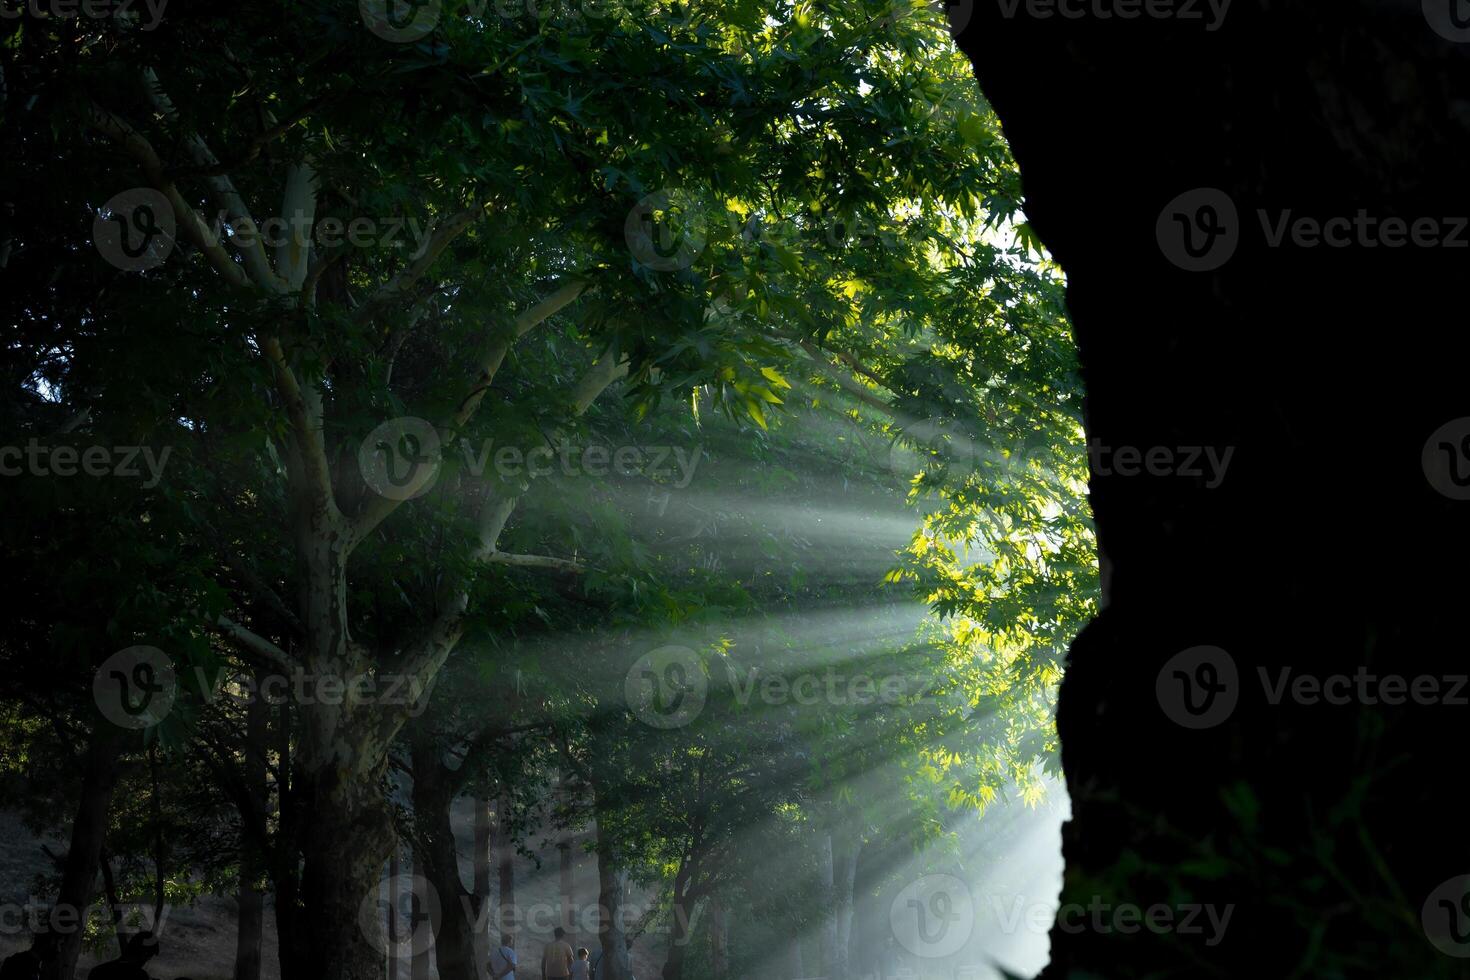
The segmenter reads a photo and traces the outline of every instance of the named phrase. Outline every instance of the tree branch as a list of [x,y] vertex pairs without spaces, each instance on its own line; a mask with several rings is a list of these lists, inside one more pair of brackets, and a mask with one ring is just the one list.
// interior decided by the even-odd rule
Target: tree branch
[[[441,443],[446,448],[453,443],[475,412],[514,342],[577,299],[588,289],[587,283],[580,280],[563,281],[553,292],[515,318],[507,336],[492,342],[481,359],[479,376],[473,388],[461,403],[447,427],[449,431]],[[354,520],[348,544],[349,552],[359,544],[404,502],[374,494]]]
[[[245,270],[257,286],[272,292],[281,292],[284,285],[271,266],[258,233],[258,228],[242,196],[227,173],[219,173],[204,177],[217,203],[234,229],[246,229],[246,234],[232,238],[240,252]],[[155,110],[170,123],[181,125],[179,114],[152,69],[144,69],[144,87]],[[206,168],[218,168],[218,160],[198,133],[189,132],[184,135],[184,143],[196,165]]]
[[586,566],[574,560],[536,555],[516,554],[497,551],[487,557],[486,561],[493,564],[500,564],[523,568],[543,569],[571,574],[583,574],[586,570]]
[[219,615],[213,625],[254,659],[280,668],[289,673],[295,670],[298,665],[290,656],[274,644],[224,615]]
[[286,358],[279,339],[274,337],[263,338],[261,344],[271,364],[277,387],[283,398],[293,430],[296,453],[315,510],[330,525],[334,525],[342,519],[336,503],[320,424],[315,420],[316,416]]
[[428,239],[407,265],[385,283],[352,314],[358,322],[364,322],[374,317],[385,308],[406,295],[415,283],[426,274],[446,248],[476,221],[488,212],[488,202],[478,201],[466,209],[453,215],[435,229]]
[[93,102],[89,102],[83,112],[88,126],[119,144],[140,166],[152,186],[165,196],[174,212],[177,224],[185,238],[203,253],[206,259],[230,285],[245,289],[252,285],[251,277],[212,236],[207,225],[166,176],[162,163],[151,143],[122,118]]

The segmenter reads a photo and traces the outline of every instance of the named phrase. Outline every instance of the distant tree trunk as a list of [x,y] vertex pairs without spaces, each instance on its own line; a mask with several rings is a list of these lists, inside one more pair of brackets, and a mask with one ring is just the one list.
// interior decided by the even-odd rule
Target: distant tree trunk
[[602,953],[603,971],[599,980],[630,980],[632,974],[627,939],[624,931],[622,907],[626,878],[611,840],[599,824],[597,828],[596,847],[599,883],[599,905],[598,938]]
[[[260,882],[266,866],[261,844],[265,830],[264,825],[242,826],[240,857],[237,937],[233,980],[259,980],[262,963],[264,892]],[[252,820],[255,814],[264,814],[268,797],[267,769],[265,759],[268,734],[268,706],[259,695],[251,697],[247,709],[247,746],[244,763],[246,791],[250,796],[253,813],[244,815],[243,820]]]
[[490,908],[491,846],[492,829],[491,806],[489,799],[475,798],[474,803],[474,826],[473,883],[476,917],[473,938],[474,961],[477,978],[485,980],[490,944],[491,923],[486,911]]
[[821,926],[820,935],[822,963],[826,976],[837,977],[836,968],[839,959],[836,905],[836,878],[833,834],[829,831],[821,836],[818,842],[818,855]]
[[99,863],[103,881],[104,893],[110,913],[109,917],[114,938],[119,948],[120,955],[124,948],[124,938],[118,928],[122,918],[121,904],[111,864],[111,858],[104,846]]
[[787,952],[786,980],[800,980],[806,976],[804,965],[801,941],[799,936],[793,936],[788,940]]
[[853,836],[834,856],[835,869],[834,879],[836,935],[836,948],[837,958],[835,968],[829,971],[833,976],[844,977],[848,975],[852,948],[852,927],[855,909],[854,892],[858,860],[861,849],[861,841]]
[[574,906],[574,873],[572,847],[570,840],[565,839],[557,844],[559,854],[560,912],[560,925],[571,937],[576,934],[576,914]]
[[[55,907],[78,910],[84,916],[92,903],[112,798],[117,778],[117,765],[125,743],[125,733],[99,718],[86,752],[81,790]],[[53,980],[73,980],[81,949],[84,928],[79,927],[61,936],[56,964],[47,976]]]
[[271,878],[275,893],[275,918],[278,944],[277,963],[282,980],[298,980],[305,975],[307,937],[301,925],[300,900],[300,835],[302,828],[292,766],[292,715],[290,701],[283,701],[279,707],[275,746],[277,757],[278,830],[276,844],[271,853]]
[[[728,950],[728,920],[725,906],[717,899],[712,899],[710,905],[710,926],[711,972],[712,980],[727,980],[729,973]],[[839,974],[838,977],[845,979],[846,974]]]
[[[428,980],[432,971],[434,954],[442,928],[442,921],[432,921],[428,924],[435,934],[436,940],[434,944],[421,947],[416,943],[411,954],[411,980]],[[432,910],[424,908],[419,889],[415,888],[411,893],[410,931],[418,929],[426,919],[432,917]],[[420,878],[426,878],[424,871],[425,863],[416,849],[413,858],[413,873]],[[441,919],[447,913],[452,917],[458,914],[458,909],[445,909],[441,906],[440,913]]]
[[663,972],[663,980],[682,980],[684,967],[693,930],[693,916],[698,900],[690,891],[687,868],[681,867],[675,877],[671,902],[672,931],[670,944]]
[[492,841],[498,873],[498,920],[495,927],[499,933],[513,933],[517,930],[519,918],[516,907],[516,892],[514,863],[515,847],[510,830],[508,796],[502,795],[496,803],[496,818],[493,829]]
[[393,936],[392,926],[397,915],[399,896],[397,891],[400,872],[400,857],[396,848],[389,857],[387,886],[388,930],[389,942],[387,949],[385,968],[386,980],[397,980],[399,969],[399,961],[396,944],[392,942]]

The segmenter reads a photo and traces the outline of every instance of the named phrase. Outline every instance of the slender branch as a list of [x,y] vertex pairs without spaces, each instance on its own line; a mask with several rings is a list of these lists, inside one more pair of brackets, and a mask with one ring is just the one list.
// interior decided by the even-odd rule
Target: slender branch
[[224,615],[219,615],[213,625],[234,642],[245,652],[252,655],[254,659],[267,662],[288,672],[295,671],[297,663],[286,653],[274,644]]
[[305,282],[310,263],[312,248],[311,236],[317,203],[314,168],[308,159],[291,164],[288,169],[281,210],[281,215],[287,227],[288,235],[277,247],[275,262],[287,290],[293,292],[300,290]]
[[296,451],[316,512],[332,526],[342,519],[335,501],[330,472],[320,425],[310,404],[286,358],[279,339],[270,336],[260,342],[271,364],[277,387],[283,397],[295,436]]
[[589,290],[589,283],[579,279],[568,279],[560,282],[552,292],[516,317],[508,331],[490,342],[480,360],[477,380],[467,396],[462,400],[453,420],[452,429],[457,433],[471,418],[491,385],[499,369],[513,344],[532,329],[558,313]]
[[211,233],[207,225],[166,176],[162,163],[151,143],[122,118],[94,102],[89,102],[84,111],[85,122],[93,129],[116,142],[139,164],[148,180],[168,201],[175,214],[176,222],[185,238],[199,250],[216,270],[230,285],[241,288],[250,288],[252,279],[243,267],[234,261]]
[[[232,239],[240,251],[245,270],[257,286],[272,292],[281,292],[284,285],[271,266],[258,233],[258,228],[243,198],[228,173],[207,175],[205,182],[210,188],[216,203],[223,211],[232,228],[241,229],[243,233]],[[179,113],[152,69],[144,69],[144,87],[155,110],[170,123],[181,125]],[[189,131],[184,137],[184,143],[196,165],[207,168],[218,168],[218,160],[200,135]]]
[[488,212],[488,202],[478,201],[466,209],[453,215],[437,227],[407,265],[385,283],[352,314],[358,322],[364,322],[378,315],[382,310],[407,294],[415,283],[427,273],[447,247],[476,221]]
[[586,566],[574,560],[537,555],[515,554],[496,551],[486,558],[486,562],[523,568],[542,569],[572,574],[583,574],[586,570]]
[[225,163],[198,164],[194,167],[174,171],[174,176],[181,177],[197,176],[202,177],[223,176],[253,162],[267,145],[283,137],[294,127],[305,120],[318,109],[343,97],[343,93],[330,93],[313,98],[283,120],[256,135],[240,153]]
[[[513,343],[532,329],[572,303],[588,289],[587,283],[580,280],[563,281],[554,291],[515,318],[507,335],[492,342],[481,359],[479,376],[473,388],[461,403],[447,427],[449,431],[441,441],[446,448],[457,439],[460,432],[474,414]],[[376,495],[369,499],[354,521],[348,544],[348,552],[354,549],[404,502]]]

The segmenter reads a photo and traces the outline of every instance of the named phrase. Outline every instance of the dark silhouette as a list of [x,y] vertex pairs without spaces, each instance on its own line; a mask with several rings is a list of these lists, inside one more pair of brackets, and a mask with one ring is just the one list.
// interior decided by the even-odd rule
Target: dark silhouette
[[43,967],[53,963],[56,957],[57,949],[54,937],[42,936],[35,939],[30,948],[16,953],[7,958],[0,966],[0,980],[40,980]]
[[122,953],[117,959],[100,964],[89,971],[87,980],[151,980],[143,965],[159,952],[158,943],[152,932],[146,931],[132,934],[124,945]]

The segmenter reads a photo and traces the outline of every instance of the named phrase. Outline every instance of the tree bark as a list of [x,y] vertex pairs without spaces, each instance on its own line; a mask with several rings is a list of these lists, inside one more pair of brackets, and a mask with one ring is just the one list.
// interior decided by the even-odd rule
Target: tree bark
[[387,763],[385,757],[366,778],[346,778],[334,769],[314,775],[308,793],[304,872],[302,878],[302,929],[308,938],[306,975],[324,980],[377,980],[381,976],[384,941],[381,923],[371,920],[359,924],[360,905],[379,889],[384,863],[395,846],[395,833],[381,787]]
[[71,837],[55,907],[74,910],[79,920],[79,927],[62,935],[57,947],[57,960],[47,977],[51,980],[72,980],[80,954],[85,916],[92,903],[112,799],[117,779],[117,764],[127,739],[124,733],[99,718],[86,752],[81,792],[73,823]]
[[491,943],[490,933],[492,926],[487,912],[490,907],[491,847],[492,825],[491,805],[489,799],[475,798],[474,803],[474,820],[475,842],[473,858],[473,884],[476,917],[473,935],[473,951],[477,977],[484,980]]
[[464,888],[459,872],[458,857],[451,816],[451,808],[455,794],[453,781],[447,777],[437,750],[430,741],[418,741],[413,745],[413,801],[417,834],[414,845],[416,871],[437,891],[440,909],[434,923],[435,937],[433,953],[440,980],[476,980],[472,894]]
[[576,934],[576,911],[574,905],[574,872],[572,846],[569,840],[564,839],[557,845],[559,857],[560,913],[560,924],[570,937]]
[[821,913],[821,928],[820,933],[822,961],[826,976],[837,977],[836,968],[839,959],[836,905],[836,875],[833,834],[829,831],[821,835],[818,844],[818,855]]
[[[265,862],[260,842],[265,826],[246,827],[242,825],[240,860],[236,955],[233,974],[234,980],[259,980],[262,963],[264,892],[261,883]],[[254,813],[264,814],[268,796],[267,770],[265,757],[268,735],[268,706],[259,695],[250,698],[247,708],[247,748],[245,756],[245,772],[246,792],[250,795]],[[252,819],[252,814],[242,814],[242,821]]]
[[[510,829],[508,796],[502,795],[496,803],[496,817],[493,829],[492,840],[497,868],[498,888],[498,916],[494,927],[498,933],[516,933],[519,917],[516,906],[516,890],[514,861],[515,846]],[[499,942],[499,934],[494,939]]]
[[[710,924],[711,972],[712,980],[727,980],[729,973],[728,946],[728,920],[726,907],[717,899],[713,899],[710,904]],[[834,976],[845,978],[847,974],[841,973]]]
[[787,964],[786,971],[788,980],[801,980],[806,977],[801,940],[799,936],[794,936],[789,939],[787,947]]
[[612,842],[599,826],[597,831],[596,848],[599,883],[598,939],[602,954],[602,974],[599,980],[630,980],[632,975],[628,944],[623,924],[623,900],[626,883],[626,874],[622,869]]

